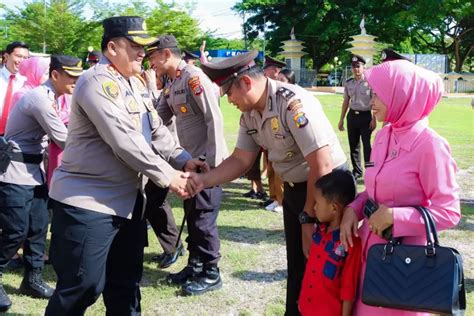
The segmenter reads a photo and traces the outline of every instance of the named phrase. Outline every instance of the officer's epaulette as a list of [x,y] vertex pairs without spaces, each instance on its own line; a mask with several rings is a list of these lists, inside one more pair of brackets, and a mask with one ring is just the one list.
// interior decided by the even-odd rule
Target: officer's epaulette
[[288,100],[292,98],[295,94],[294,92],[284,87],[280,87],[277,91],[277,94],[281,95],[284,99]]
[[352,77],[346,80],[346,82],[348,82],[354,80],[354,78]]
[[141,75],[137,74],[135,76],[143,85],[144,86],[146,87],[146,82],[145,80]]

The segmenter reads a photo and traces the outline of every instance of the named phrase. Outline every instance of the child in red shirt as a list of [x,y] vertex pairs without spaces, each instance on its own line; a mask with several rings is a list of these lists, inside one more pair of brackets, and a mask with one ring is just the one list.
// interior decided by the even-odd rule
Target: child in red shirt
[[361,264],[361,242],[359,238],[355,238],[353,247],[346,253],[339,239],[340,233],[339,227],[345,206],[354,200],[356,193],[354,178],[349,171],[336,170],[322,177],[316,182],[314,196],[316,202],[314,208],[318,222],[316,226],[303,280],[298,305],[302,315],[335,316],[347,316],[352,315],[352,306],[357,294],[357,287]]

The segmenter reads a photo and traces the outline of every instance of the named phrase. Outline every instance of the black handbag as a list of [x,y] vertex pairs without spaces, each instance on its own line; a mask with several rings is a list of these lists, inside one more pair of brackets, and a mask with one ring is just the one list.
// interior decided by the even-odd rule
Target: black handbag
[[362,293],[362,302],[367,305],[374,306],[442,314],[463,315],[466,308],[466,295],[465,291],[462,258],[456,249],[440,246],[434,221],[428,210],[423,207],[416,207],[423,217],[426,229],[427,245],[410,245],[402,244],[399,239],[392,238],[387,244],[375,244],[369,249]]

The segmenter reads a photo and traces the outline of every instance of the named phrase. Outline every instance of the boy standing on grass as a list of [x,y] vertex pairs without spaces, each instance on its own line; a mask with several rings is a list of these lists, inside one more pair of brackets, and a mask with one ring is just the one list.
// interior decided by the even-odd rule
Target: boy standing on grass
[[354,178],[348,170],[335,170],[319,178],[315,185],[314,197],[315,201],[314,211],[317,217],[317,223],[304,276],[298,304],[301,315],[318,315],[323,316],[352,315],[352,305],[356,298],[357,286],[361,263],[361,243],[359,238],[355,239],[353,247],[346,252],[339,239],[340,234],[339,227],[346,205],[354,200],[356,193]]

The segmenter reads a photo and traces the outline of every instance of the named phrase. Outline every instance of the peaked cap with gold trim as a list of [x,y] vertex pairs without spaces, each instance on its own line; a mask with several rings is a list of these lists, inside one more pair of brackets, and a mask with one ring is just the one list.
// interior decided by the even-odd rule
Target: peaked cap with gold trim
[[139,45],[144,46],[149,45],[155,42],[157,38],[150,37],[147,30],[145,21],[143,18],[136,16],[118,16],[105,19],[103,23],[104,30],[103,39],[109,39],[115,37],[126,37],[131,41]]

